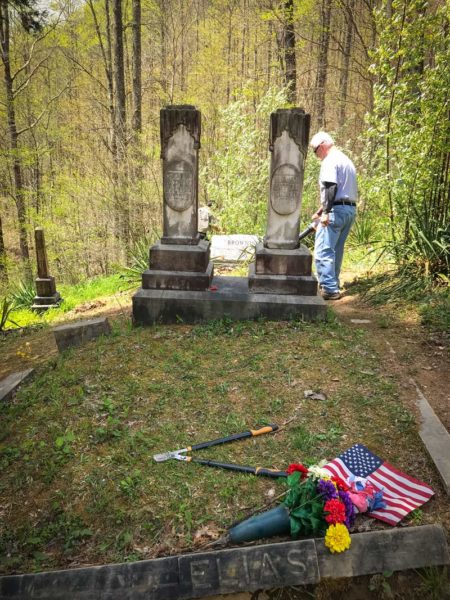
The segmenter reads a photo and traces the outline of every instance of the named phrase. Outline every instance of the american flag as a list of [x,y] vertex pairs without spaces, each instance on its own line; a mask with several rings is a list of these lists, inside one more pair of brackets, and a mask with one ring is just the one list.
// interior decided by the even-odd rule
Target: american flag
[[352,475],[365,478],[379,491],[383,491],[383,499],[386,504],[385,508],[376,510],[368,515],[391,524],[395,525],[409,513],[429,500],[435,494],[430,486],[403,473],[371,452],[368,448],[361,444],[356,444],[335,459],[323,467],[331,475],[336,475],[345,480]]

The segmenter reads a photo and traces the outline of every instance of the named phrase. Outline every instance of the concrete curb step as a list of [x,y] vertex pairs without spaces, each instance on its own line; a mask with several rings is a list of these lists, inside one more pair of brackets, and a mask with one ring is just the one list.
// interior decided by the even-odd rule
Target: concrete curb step
[[9,375],[5,378],[0,381],[0,402],[3,401],[7,402],[12,398],[15,392],[19,387],[22,383],[26,381],[34,371],[34,369],[30,368],[23,371],[13,373]]
[[235,548],[210,552],[189,554],[136,562],[58,571],[0,577],[0,600],[100,600],[184,600],[215,595],[251,591],[296,585],[317,584],[323,578],[347,578],[391,571],[398,571],[450,564],[450,557],[443,528],[438,524],[353,534],[351,549],[335,556],[325,547],[323,539],[313,539]]

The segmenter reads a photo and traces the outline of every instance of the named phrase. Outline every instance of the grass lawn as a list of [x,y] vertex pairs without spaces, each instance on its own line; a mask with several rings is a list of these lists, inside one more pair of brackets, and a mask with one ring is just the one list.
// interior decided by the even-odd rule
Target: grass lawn
[[[198,452],[198,457],[240,464],[284,469],[292,462],[312,463],[332,458],[358,441],[403,471],[434,485],[437,476],[422,447],[413,415],[402,403],[395,379],[385,371],[367,330],[345,327],[331,316],[328,323],[314,324],[299,322],[217,322],[202,326],[175,325],[133,329],[126,317],[113,321],[113,335],[70,350],[39,367],[32,381],[21,388],[13,403],[0,406],[0,571],[8,573],[140,559],[193,550],[222,533],[233,523],[286,489],[285,482],[175,461],[156,463],[152,455],[271,423],[279,424],[280,432]],[[405,522],[435,522],[432,501]],[[307,389],[325,394],[325,400],[304,396]],[[385,527],[375,521],[370,527]]]

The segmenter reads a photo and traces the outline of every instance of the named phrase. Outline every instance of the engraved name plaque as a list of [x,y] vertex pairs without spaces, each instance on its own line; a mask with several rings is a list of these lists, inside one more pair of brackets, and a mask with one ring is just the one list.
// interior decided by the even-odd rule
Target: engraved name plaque
[[181,160],[170,162],[165,173],[164,186],[166,203],[171,209],[178,212],[182,212],[191,207],[194,201],[194,176],[192,166],[185,161]]
[[291,215],[298,207],[301,194],[301,175],[297,168],[292,165],[284,164],[278,167],[274,172],[271,179],[271,186],[270,199],[273,210],[280,215]]

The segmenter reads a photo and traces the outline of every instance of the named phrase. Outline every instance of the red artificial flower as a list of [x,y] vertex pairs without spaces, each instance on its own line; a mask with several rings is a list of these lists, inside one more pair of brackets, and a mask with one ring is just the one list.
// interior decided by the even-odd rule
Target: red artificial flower
[[329,523],[334,524],[339,523],[343,523],[346,518],[345,509],[345,505],[338,499],[330,499],[325,503],[324,507],[324,511],[330,514],[325,515],[325,520]]
[[331,479],[331,481],[337,485],[338,489],[344,491],[348,491],[350,488],[344,480],[338,476],[332,476]]
[[308,471],[308,467],[307,469],[304,465],[297,463],[292,463],[294,464],[290,464],[286,470],[286,474],[290,475],[295,472],[298,471],[302,474],[301,478],[304,479],[307,477]]

